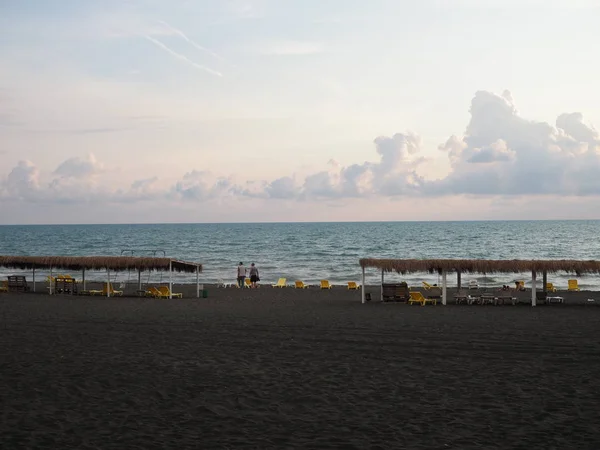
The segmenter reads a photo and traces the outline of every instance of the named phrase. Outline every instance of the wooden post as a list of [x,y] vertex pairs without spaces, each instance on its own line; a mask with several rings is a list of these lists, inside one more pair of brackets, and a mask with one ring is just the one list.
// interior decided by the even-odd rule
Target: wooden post
[[547,272],[545,269],[543,272],[543,292],[546,293],[547,293]]
[[384,272],[382,268],[381,274],[381,278],[380,295],[380,299],[382,303],[383,301],[383,292],[384,276]]
[[33,266],[32,278],[33,286],[33,292],[36,292],[35,274],[35,266]]
[[200,298],[200,293],[199,276],[199,265],[196,265],[196,274],[197,292],[197,298]]
[[362,270],[362,276],[361,295],[361,303],[363,303],[363,305],[366,301],[365,290],[365,268],[363,265]]
[[110,290],[111,286],[110,281],[110,271],[107,267],[107,279],[108,279],[106,291],[107,295],[105,296],[110,297]]
[[52,295],[53,293],[53,273],[52,266],[50,266],[49,285],[49,295]]
[[170,259],[169,268],[169,299],[172,299],[172,288],[173,290],[172,283],[172,262]]
[[138,291],[141,291],[141,270],[139,267],[138,272]]
[[446,269],[442,269],[442,304],[445,305],[447,304],[447,276]]
[[459,269],[457,272],[457,291],[460,291],[461,289],[461,272]]
[[536,274],[535,270],[532,270],[532,306],[535,307],[537,298],[536,297]]
[[86,284],[85,273],[85,269],[86,268],[82,269],[82,290],[86,291]]

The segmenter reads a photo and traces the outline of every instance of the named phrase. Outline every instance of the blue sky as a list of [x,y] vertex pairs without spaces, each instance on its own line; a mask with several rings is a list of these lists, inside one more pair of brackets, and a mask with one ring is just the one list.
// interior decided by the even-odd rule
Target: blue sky
[[441,1],[270,1],[266,0],[214,1],[49,1],[7,0],[0,5],[0,205],[12,213],[0,217],[2,223],[217,221],[522,219],[531,218],[600,218],[597,206],[600,192],[600,139],[593,125],[600,123],[600,93],[596,86],[600,66],[595,55],[600,36],[596,23],[600,5],[591,1]]

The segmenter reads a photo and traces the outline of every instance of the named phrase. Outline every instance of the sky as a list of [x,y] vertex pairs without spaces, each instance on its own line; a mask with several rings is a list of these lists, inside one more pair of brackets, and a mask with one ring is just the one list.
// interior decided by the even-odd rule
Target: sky
[[0,13],[0,224],[433,220],[600,219],[600,135],[593,124],[600,124],[597,45],[600,40],[600,2],[593,0],[419,0],[60,0],[1,0]]

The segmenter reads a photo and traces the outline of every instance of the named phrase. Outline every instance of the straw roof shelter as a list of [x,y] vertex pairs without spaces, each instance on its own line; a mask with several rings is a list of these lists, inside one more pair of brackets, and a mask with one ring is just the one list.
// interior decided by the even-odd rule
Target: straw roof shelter
[[138,283],[141,283],[139,274],[143,271],[170,271],[169,289],[172,290],[172,271],[191,273],[196,273],[197,283],[197,293],[199,297],[199,274],[202,270],[202,264],[162,257],[108,256],[12,256],[0,255],[0,267],[27,270],[33,270],[33,281],[35,290],[35,269],[49,269],[52,276],[53,269],[82,271],[84,288],[85,290],[85,270],[106,270],[108,282],[110,283],[110,271],[121,271],[138,270]]
[[[543,273],[543,290],[546,290],[546,276],[548,272],[554,273],[562,271],[578,275],[585,274],[600,274],[600,261],[590,260],[586,261],[576,260],[492,260],[466,259],[386,259],[364,258],[359,260],[362,270],[362,281],[364,286],[366,268],[375,268],[381,270],[383,286],[384,272],[396,272],[402,274],[420,272],[438,273],[442,275],[442,303],[446,305],[446,274],[450,272],[457,272],[460,287],[460,273],[513,273],[532,272],[532,306],[536,306],[536,278],[538,273]],[[365,302],[364,288],[362,294],[362,301]]]

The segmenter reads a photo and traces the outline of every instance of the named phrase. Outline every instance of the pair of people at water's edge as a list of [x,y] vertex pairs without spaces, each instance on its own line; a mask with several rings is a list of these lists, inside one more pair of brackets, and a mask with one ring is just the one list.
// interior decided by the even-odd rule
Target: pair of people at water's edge
[[[260,281],[259,272],[257,267],[252,262],[249,272],[249,274],[251,285],[250,287],[254,288],[258,288],[257,282]],[[246,274],[248,271],[243,265],[243,261],[238,264],[237,275],[238,286],[243,289],[246,276]]]

